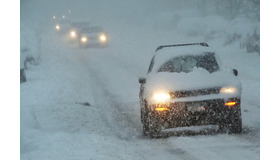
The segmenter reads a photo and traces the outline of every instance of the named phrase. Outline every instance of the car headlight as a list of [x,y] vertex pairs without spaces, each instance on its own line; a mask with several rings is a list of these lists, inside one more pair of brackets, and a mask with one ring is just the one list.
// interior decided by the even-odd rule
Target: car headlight
[[231,94],[233,94],[237,92],[237,88],[233,87],[224,87],[220,89],[220,93]]
[[87,37],[82,37],[81,40],[82,43],[86,43],[88,41]]
[[75,31],[70,31],[70,37],[72,38],[76,38],[77,35]]
[[99,41],[103,43],[105,43],[107,40],[107,36],[105,34],[101,34],[99,37]]
[[57,25],[55,26],[56,30],[60,30],[60,27],[61,26]]
[[169,100],[171,99],[169,98],[171,98],[169,93],[164,91],[158,91],[160,92],[155,92],[152,97],[153,97],[154,100],[158,102],[165,102]]

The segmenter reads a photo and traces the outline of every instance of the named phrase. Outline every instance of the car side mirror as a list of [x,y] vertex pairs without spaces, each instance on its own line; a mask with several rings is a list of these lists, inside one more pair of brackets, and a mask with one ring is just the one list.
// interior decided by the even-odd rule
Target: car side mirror
[[233,74],[236,76],[238,76],[238,70],[237,69],[233,69]]
[[140,77],[138,81],[139,81],[140,84],[142,84],[146,83],[146,78]]

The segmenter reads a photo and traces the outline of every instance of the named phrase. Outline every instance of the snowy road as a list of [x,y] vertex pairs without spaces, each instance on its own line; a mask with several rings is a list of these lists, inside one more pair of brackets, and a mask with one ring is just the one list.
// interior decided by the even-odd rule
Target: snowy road
[[[192,160],[199,159],[232,159],[258,159],[259,155],[259,131],[250,129],[245,125],[244,132],[240,135],[231,135],[220,133],[214,130],[207,132],[178,131],[178,132],[170,131],[168,136],[164,136],[160,139],[151,139],[142,136],[140,118],[139,105],[137,101],[131,102],[126,100],[125,94],[129,93],[129,87],[138,88],[134,83],[128,80],[133,79],[137,83],[137,77],[129,77],[130,68],[120,66],[121,60],[115,58],[108,55],[111,53],[106,53],[106,49],[76,50],[60,47],[60,41],[53,41],[52,36],[47,36],[42,41],[45,54],[41,65],[27,72],[35,72],[34,79],[41,77],[42,82],[38,82],[38,86],[34,86],[28,89],[29,83],[23,84],[21,89],[22,93],[22,101],[27,101],[34,106],[32,113],[34,115],[38,128],[35,132],[43,136],[28,139],[29,142],[23,143],[22,159],[124,159],[187,159]],[[36,95],[35,87],[43,89],[37,92],[42,92],[48,97],[45,102],[37,99],[39,105],[33,100],[28,101],[26,99],[35,97],[25,97],[26,92],[32,91]],[[35,149],[29,144],[35,145],[40,147]],[[137,95],[133,94],[135,100]],[[114,85],[115,88],[109,88]],[[30,81],[34,78],[31,76]],[[55,43],[48,43],[51,41]]]
[[[21,94],[21,160],[41,160],[58,159],[62,160],[129,159],[143,160],[154,159],[169,160],[173,159],[192,160],[203,160],[207,159],[220,160],[258,160],[260,156],[260,137],[259,124],[260,120],[259,85],[259,65],[260,57],[256,54],[247,54],[235,44],[223,47],[222,38],[214,40],[209,43],[217,48],[217,52],[225,63],[239,70],[239,76],[243,85],[242,98],[243,133],[239,135],[222,133],[215,130],[215,126],[203,128],[196,127],[168,130],[164,131],[162,138],[152,139],[142,136],[142,126],[140,120],[140,108],[138,100],[138,94],[139,90],[138,77],[143,75],[146,71],[154,50],[158,45],[186,41],[186,34],[180,34],[175,30],[159,29],[148,23],[153,17],[138,21],[127,21],[127,19],[115,20],[112,16],[112,23],[107,22],[106,28],[110,33],[110,42],[107,48],[78,49],[62,41],[60,36],[54,33],[51,23],[40,27],[40,54],[39,65],[30,65],[27,71],[27,83],[22,83],[20,88]],[[188,37],[187,42],[201,41],[201,36]],[[25,26],[33,23],[27,17]],[[142,22],[147,25],[138,25]]]

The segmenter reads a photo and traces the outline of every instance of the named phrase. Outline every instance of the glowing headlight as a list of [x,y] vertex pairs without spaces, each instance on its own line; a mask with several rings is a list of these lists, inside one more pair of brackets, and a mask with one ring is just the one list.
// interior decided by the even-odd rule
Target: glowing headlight
[[56,30],[60,30],[60,27],[61,26],[57,25],[55,26]]
[[71,39],[72,38],[76,38],[76,32],[75,31],[71,31],[70,34]]
[[164,102],[170,100],[170,98],[171,98],[169,93],[167,92],[157,92],[153,94],[153,99],[159,102]]
[[85,43],[85,41],[86,43],[88,39],[87,38],[87,37],[82,37],[81,40],[81,42]]
[[237,88],[233,87],[224,87],[220,89],[220,93],[232,94],[237,92]]
[[53,16],[53,19],[56,19],[56,16]]
[[107,41],[107,36],[105,34],[101,34],[99,37],[99,41],[103,43]]

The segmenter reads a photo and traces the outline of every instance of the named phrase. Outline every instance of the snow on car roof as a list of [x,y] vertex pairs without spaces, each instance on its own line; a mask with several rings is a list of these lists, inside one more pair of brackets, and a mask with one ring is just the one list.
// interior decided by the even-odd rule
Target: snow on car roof
[[152,72],[156,72],[161,65],[166,62],[172,59],[173,58],[184,55],[199,55],[208,52],[215,52],[211,47],[207,47],[199,45],[190,45],[186,46],[180,46],[163,48],[157,51],[156,50],[155,56],[153,70]]

